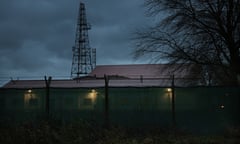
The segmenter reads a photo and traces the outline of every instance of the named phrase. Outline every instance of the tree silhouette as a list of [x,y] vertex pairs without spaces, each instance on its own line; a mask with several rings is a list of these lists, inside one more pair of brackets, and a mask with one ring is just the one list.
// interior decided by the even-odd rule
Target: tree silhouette
[[152,58],[157,61],[161,60],[165,60],[173,64],[177,63],[194,64],[201,66],[204,73],[215,80],[215,83],[222,84],[237,84],[240,78],[240,4],[240,0],[145,0],[145,3],[149,16],[159,17],[163,17],[156,25],[149,28],[139,30],[135,33],[134,40],[136,47],[134,51],[135,58],[138,58],[151,55]]

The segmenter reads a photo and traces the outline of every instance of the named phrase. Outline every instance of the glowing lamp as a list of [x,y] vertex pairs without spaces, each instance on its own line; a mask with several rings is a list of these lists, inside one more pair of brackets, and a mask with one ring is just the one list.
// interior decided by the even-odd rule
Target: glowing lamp
[[167,92],[171,92],[173,90],[171,88],[167,88]]
[[221,105],[220,108],[223,109],[226,107],[223,105]]
[[26,92],[31,93],[32,93],[32,90],[30,89]]

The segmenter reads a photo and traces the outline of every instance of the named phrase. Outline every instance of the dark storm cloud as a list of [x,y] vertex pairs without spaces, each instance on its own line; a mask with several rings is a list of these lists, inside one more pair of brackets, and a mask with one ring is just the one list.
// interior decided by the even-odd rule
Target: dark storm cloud
[[[43,75],[47,74],[52,75],[70,75],[72,56],[72,47],[74,43],[79,4],[80,1],[76,0],[42,0],[38,1],[34,0],[0,0],[0,63],[1,67],[0,72],[0,76],[10,76]],[[97,64],[118,64],[133,63],[130,55],[131,51],[130,43],[131,33],[138,27],[144,26],[147,22],[144,16],[144,10],[142,6],[144,0],[84,0],[88,22],[93,26],[89,33],[90,45],[97,49]]]
[[90,37],[93,42],[91,45],[97,48],[97,56],[99,64],[113,64],[118,63],[116,64],[132,63],[132,56],[130,55],[132,48],[130,44],[130,40],[132,35],[136,28],[142,27],[148,23],[147,19],[144,15],[143,0],[104,0],[102,1],[87,1],[87,8],[90,22],[93,26],[92,31],[90,31]]
[[[53,70],[51,69],[56,65],[60,65],[64,63],[58,63],[52,61],[52,57],[53,58],[59,59],[59,62],[62,60],[69,61],[71,58],[71,48],[69,48],[72,43],[74,29],[75,15],[74,8],[77,4],[73,2],[69,4],[67,1],[41,0],[42,1],[24,0],[4,0],[0,2],[0,17],[0,53],[1,57],[0,62],[1,66],[0,75],[7,75],[11,74],[16,75],[31,75],[32,73],[37,74],[41,73],[41,71],[45,71],[46,74]],[[59,70],[60,75],[62,70]]]

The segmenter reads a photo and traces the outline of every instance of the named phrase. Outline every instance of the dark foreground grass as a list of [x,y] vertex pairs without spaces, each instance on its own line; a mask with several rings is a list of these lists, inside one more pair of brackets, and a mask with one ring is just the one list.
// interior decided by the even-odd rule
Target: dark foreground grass
[[26,144],[89,144],[240,144],[240,134],[239,129],[233,129],[227,130],[225,134],[221,135],[202,136],[190,134],[188,134],[181,132],[173,133],[169,131],[165,130],[155,129],[134,129],[118,127],[114,127],[107,129],[86,122],[80,121],[81,122],[71,124],[61,125],[52,124],[48,122],[42,122],[39,124],[33,124],[29,123],[16,126],[0,126],[0,144],[19,144],[17,143]]

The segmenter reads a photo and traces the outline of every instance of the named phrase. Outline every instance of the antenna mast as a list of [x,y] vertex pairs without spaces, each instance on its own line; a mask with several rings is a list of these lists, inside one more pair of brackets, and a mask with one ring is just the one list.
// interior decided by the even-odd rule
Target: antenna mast
[[73,53],[72,64],[71,73],[71,77],[74,78],[78,78],[81,76],[87,75],[88,74],[95,68],[96,64],[96,49],[91,48],[89,44],[88,31],[89,29],[90,31],[90,24],[87,23],[86,13],[85,11],[85,7],[84,3],[80,3],[80,5],[77,23],[77,27],[75,39],[75,44],[72,49]]

